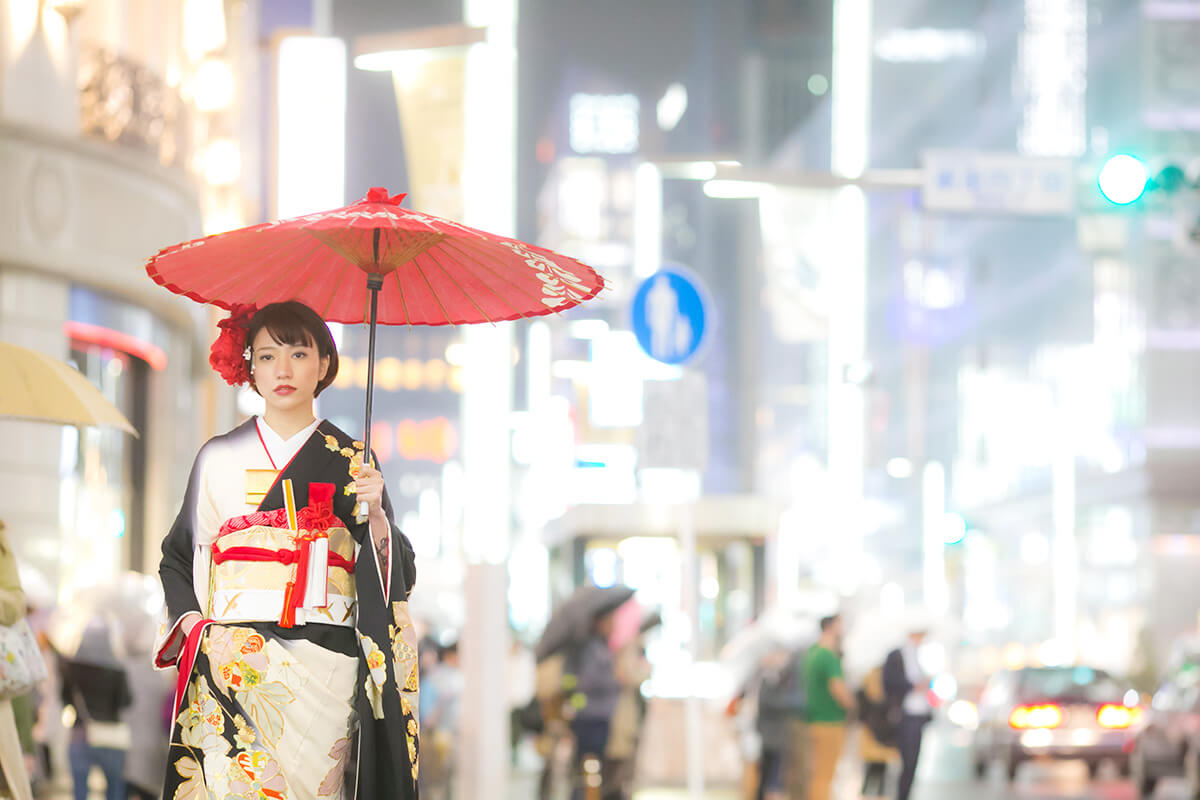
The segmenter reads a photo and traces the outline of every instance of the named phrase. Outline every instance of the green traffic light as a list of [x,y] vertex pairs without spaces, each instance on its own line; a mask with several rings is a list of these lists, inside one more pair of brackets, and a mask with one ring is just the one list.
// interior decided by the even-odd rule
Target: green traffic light
[[968,525],[965,519],[962,515],[955,512],[946,512],[943,517],[942,524],[942,532],[944,544],[949,546],[961,544],[965,539],[968,529]]
[[1106,199],[1117,205],[1127,205],[1139,199],[1145,191],[1149,175],[1146,165],[1141,160],[1126,154],[1119,154],[1111,157],[1105,162],[1098,175],[1097,182],[1100,191]]

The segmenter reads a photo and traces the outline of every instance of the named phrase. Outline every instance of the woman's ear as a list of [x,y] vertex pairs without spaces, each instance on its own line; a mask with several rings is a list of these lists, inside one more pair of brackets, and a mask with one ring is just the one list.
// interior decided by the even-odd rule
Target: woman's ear
[[321,368],[318,383],[324,381],[330,367],[331,360],[329,356],[325,356],[320,359]]

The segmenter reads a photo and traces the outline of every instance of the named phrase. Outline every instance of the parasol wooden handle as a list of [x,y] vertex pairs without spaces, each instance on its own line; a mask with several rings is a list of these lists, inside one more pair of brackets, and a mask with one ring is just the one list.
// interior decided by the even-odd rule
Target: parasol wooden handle
[[[383,284],[382,275],[370,273],[367,276],[367,287],[370,293],[369,339],[364,436],[364,463],[374,466],[371,454],[371,427],[374,367],[376,340],[378,294]],[[369,515],[367,501],[361,501],[356,508],[356,524],[366,523]],[[373,246],[375,263],[378,267],[380,234],[380,229],[373,229]]]

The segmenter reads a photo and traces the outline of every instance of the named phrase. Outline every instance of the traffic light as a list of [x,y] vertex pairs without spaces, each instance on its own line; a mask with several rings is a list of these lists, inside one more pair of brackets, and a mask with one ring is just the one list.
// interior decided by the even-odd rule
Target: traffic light
[[954,512],[946,512],[942,519],[942,532],[943,542],[947,547],[962,544],[968,534],[969,524],[961,514]]
[[1136,157],[1126,154],[1117,154],[1107,159],[1101,168],[1097,177],[1097,184],[1102,195],[1114,205],[1127,205],[1136,201],[1145,193],[1150,176],[1146,164]]
[[1200,188],[1200,162],[1192,162],[1185,166],[1175,160],[1159,157],[1148,161],[1127,153],[1119,153],[1107,158],[1096,173],[1096,185],[1101,195],[1110,205],[1123,206],[1137,205],[1162,209],[1176,204],[1176,197],[1186,192],[1197,192]]

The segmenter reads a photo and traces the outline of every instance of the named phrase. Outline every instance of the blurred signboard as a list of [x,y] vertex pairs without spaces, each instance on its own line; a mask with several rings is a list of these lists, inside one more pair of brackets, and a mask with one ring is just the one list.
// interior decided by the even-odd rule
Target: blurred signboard
[[1141,96],[1142,120],[1151,129],[1167,131],[1200,131],[1200,46],[1200,4],[1194,0],[1160,0],[1143,3],[1143,55]]
[[677,469],[702,471],[707,464],[709,432],[708,417],[708,388],[704,373],[688,371],[678,380],[664,381],[646,381],[644,387],[644,419],[637,431],[637,464],[639,469]]
[[694,359],[708,339],[712,325],[712,306],[707,290],[699,278],[684,268],[665,264],[662,269],[642,282],[634,295],[631,313],[633,330],[639,344],[648,355],[661,362],[674,365],[684,364]]
[[1074,161],[1068,158],[1033,157],[1014,154],[963,150],[927,150],[922,155],[924,180],[921,199],[926,210],[936,211],[1036,215],[1069,215],[1074,213]]

